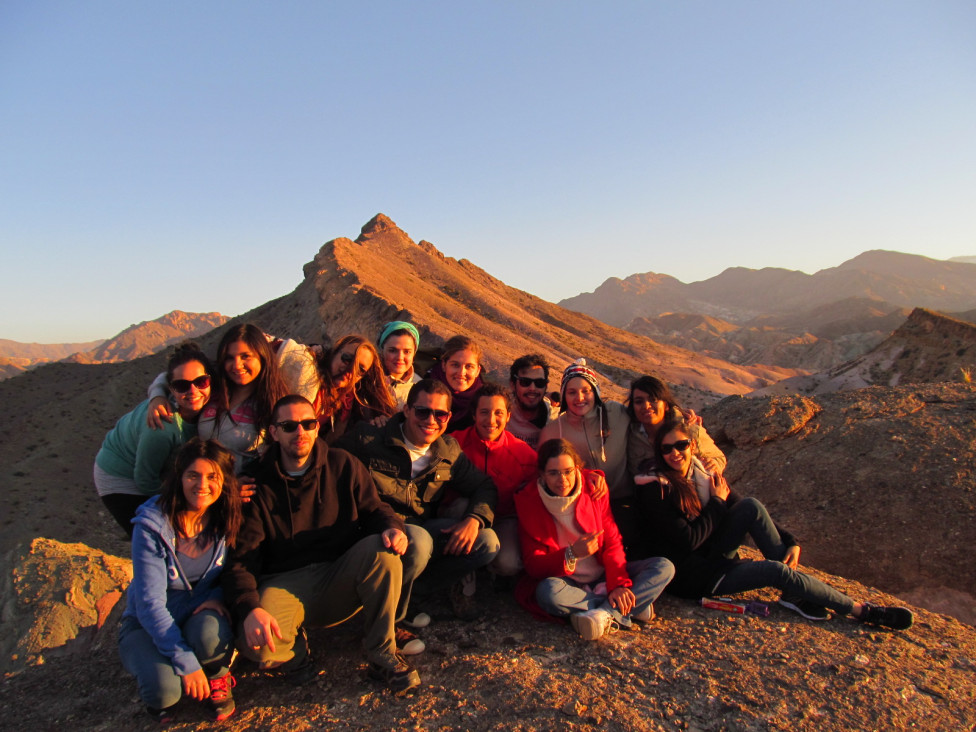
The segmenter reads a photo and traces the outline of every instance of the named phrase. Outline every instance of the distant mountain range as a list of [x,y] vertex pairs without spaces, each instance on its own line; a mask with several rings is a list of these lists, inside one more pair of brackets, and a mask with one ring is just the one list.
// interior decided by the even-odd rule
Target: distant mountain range
[[44,363],[63,360],[78,363],[116,363],[127,361],[157,352],[185,339],[198,337],[229,320],[219,313],[187,313],[177,309],[159,318],[133,325],[108,340],[77,344],[25,344],[7,340],[0,340],[0,379],[11,377]]
[[809,275],[801,272],[769,268],[758,270],[732,268],[708,280],[686,284],[670,276],[653,273],[636,274],[624,279],[610,278],[594,291],[561,301],[561,305],[657,340],[742,364],[761,364],[814,371],[834,366],[869,351],[895,329],[916,306],[938,310],[964,320],[974,319],[968,312],[976,308],[976,264],[966,261],[939,261],[920,256],[878,250],[866,252],[841,265]]

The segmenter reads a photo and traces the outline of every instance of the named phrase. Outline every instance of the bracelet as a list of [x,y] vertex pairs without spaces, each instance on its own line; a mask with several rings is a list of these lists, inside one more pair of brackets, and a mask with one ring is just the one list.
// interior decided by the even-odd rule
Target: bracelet
[[574,571],[577,558],[574,553],[571,545],[566,547],[565,554],[565,561],[566,565],[570,572]]

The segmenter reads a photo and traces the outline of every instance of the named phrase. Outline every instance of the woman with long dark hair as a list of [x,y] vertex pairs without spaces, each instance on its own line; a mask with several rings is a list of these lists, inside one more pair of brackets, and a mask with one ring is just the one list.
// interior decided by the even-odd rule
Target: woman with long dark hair
[[349,334],[338,339],[332,347],[322,353],[318,363],[321,384],[314,405],[320,424],[320,437],[331,444],[353,425],[360,421],[392,416],[396,410],[396,403],[386,380],[376,348],[363,335]]
[[274,403],[287,393],[275,356],[264,333],[256,326],[248,323],[232,327],[225,333],[218,346],[215,386],[210,403],[203,411],[198,425],[199,435],[205,439],[216,439],[235,454],[238,473],[259,457],[264,445]]
[[162,723],[172,719],[173,708],[182,696],[208,701],[215,720],[227,719],[235,709],[232,691],[235,682],[228,669],[233,650],[233,631],[228,611],[222,603],[218,580],[228,547],[234,547],[243,519],[232,454],[216,441],[194,438],[184,445],[177,456],[174,471],[166,480],[162,493],[143,504],[136,513],[132,544],[133,578],[127,592],[127,605],[119,627],[119,648],[124,668],[136,677],[141,698],[151,716]]
[[172,420],[158,430],[150,428],[145,420],[151,403],[146,400],[121,418],[106,436],[96,456],[93,473],[95,487],[106,508],[127,534],[132,534],[131,521],[140,505],[149,498],[159,493],[166,471],[177,448],[197,434],[198,420],[211,395],[213,370],[211,363],[195,343],[186,342],[177,346],[168,361],[165,376],[165,385],[174,410]]
[[[914,620],[908,608],[878,606],[865,602],[856,602],[828,585],[798,570],[800,546],[791,534],[773,522],[763,504],[754,498],[742,498],[732,492],[721,473],[707,470],[695,454],[694,428],[682,419],[662,424],[655,440],[658,465],[635,477],[639,513],[648,542],[645,551],[650,555],[665,555],[675,564],[676,572],[668,591],[683,597],[721,596],[766,587],[781,589],[780,604],[812,620],[824,620],[830,617],[828,610],[840,615],[850,615],[863,622],[899,629],[909,628]],[[758,562],[739,557],[738,549],[749,535],[765,558]]]

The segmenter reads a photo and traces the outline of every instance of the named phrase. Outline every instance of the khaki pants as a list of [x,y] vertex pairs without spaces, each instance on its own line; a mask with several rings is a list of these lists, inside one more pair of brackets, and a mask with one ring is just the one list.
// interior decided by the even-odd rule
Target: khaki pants
[[362,610],[365,635],[364,648],[369,661],[385,667],[395,667],[394,617],[402,582],[400,557],[384,548],[380,535],[372,535],[360,540],[335,561],[313,564],[299,569],[267,576],[259,579],[260,606],[276,618],[283,638],[276,640],[273,654],[266,645],[256,652],[244,642],[243,626],[238,628],[238,646],[242,654],[267,670],[288,662],[300,663],[308,651],[304,642],[295,643],[302,625],[329,626],[339,624]]

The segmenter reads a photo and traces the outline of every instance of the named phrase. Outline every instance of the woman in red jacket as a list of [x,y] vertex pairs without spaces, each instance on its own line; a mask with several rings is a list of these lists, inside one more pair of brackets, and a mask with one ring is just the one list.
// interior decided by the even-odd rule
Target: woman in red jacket
[[582,461],[571,444],[562,438],[545,441],[539,448],[538,463],[541,475],[536,484],[531,484],[515,495],[523,558],[529,586],[534,585],[534,592],[519,591],[519,599],[534,611],[534,603],[550,615],[567,619],[584,640],[595,640],[606,634],[613,624],[629,626],[634,619],[645,622],[653,618],[653,603],[673,577],[674,569],[669,560],[657,557],[627,563],[619,533],[611,514],[607,495],[595,500],[592,496],[592,471],[582,469]]

